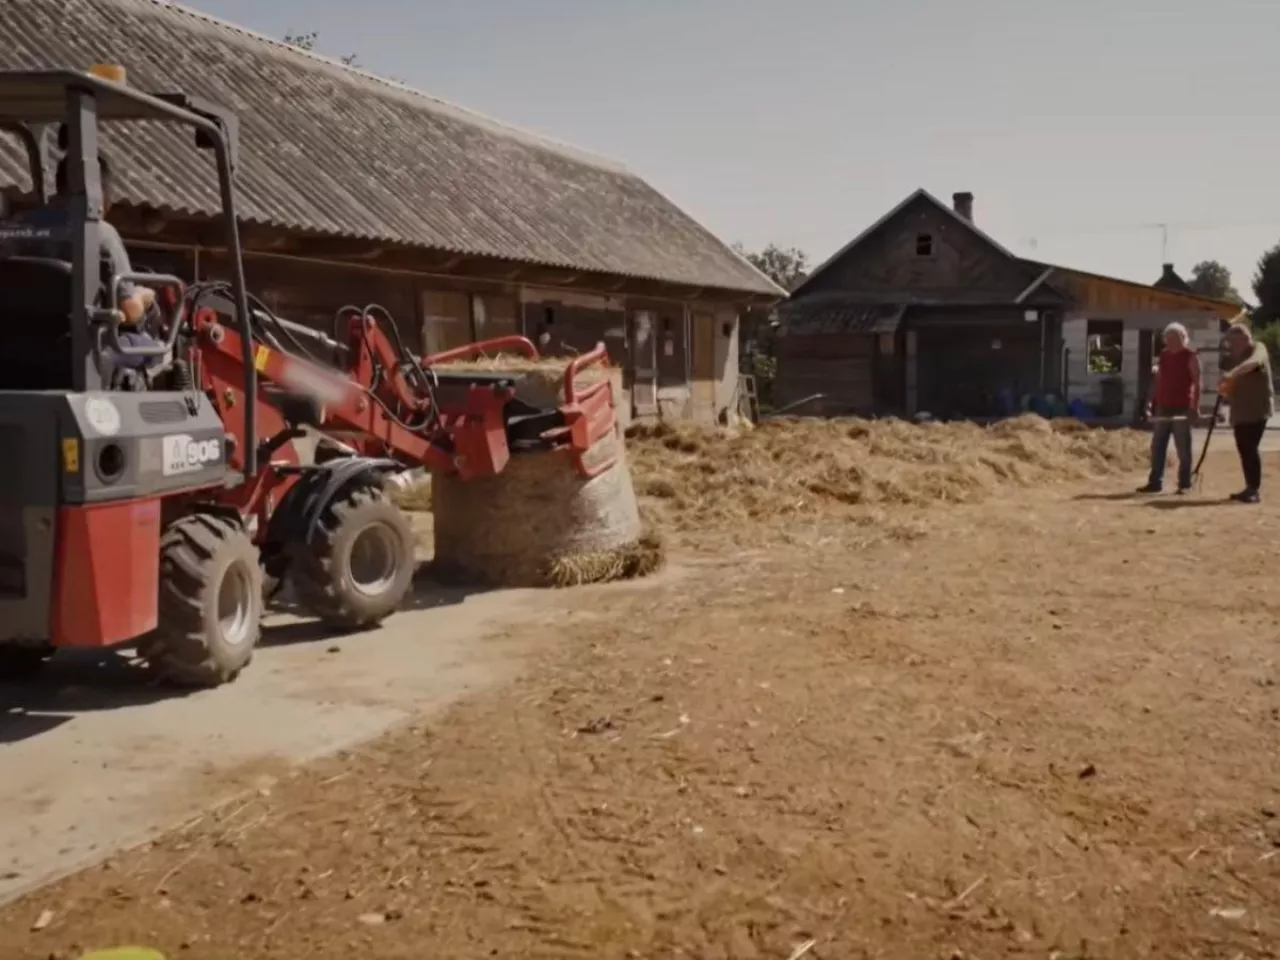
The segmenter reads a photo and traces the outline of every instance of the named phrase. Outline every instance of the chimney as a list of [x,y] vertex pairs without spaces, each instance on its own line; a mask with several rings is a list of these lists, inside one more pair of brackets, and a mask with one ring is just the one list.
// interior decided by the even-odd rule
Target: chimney
[[953,209],[959,216],[973,223],[973,206],[974,196],[972,192],[958,192],[953,194]]
[[1171,280],[1176,281],[1180,279],[1177,275],[1175,269],[1175,265],[1172,263],[1165,263],[1162,265],[1163,269],[1162,280]]

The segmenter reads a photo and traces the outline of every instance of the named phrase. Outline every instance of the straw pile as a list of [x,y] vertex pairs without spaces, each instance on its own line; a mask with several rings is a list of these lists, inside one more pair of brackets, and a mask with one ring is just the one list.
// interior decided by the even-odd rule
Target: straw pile
[[974,424],[915,424],[891,420],[772,420],[757,427],[734,430],[665,425],[634,425],[628,432],[638,492],[666,529],[684,532],[746,529],[805,518],[817,519],[857,507],[971,502],[985,498],[1003,487],[1036,485],[1132,470],[1144,462],[1150,440],[1137,432],[1092,430],[1077,422],[1025,416],[985,428]]
[[[430,485],[434,548],[433,569],[442,578],[495,586],[566,586],[633,578],[653,572],[663,563],[662,541],[642,524],[621,433],[601,440],[585,457],[589,467],[616,456],[614,467],[589,480],[577,473],[569,457],[560,452],[517,453],[498,476],[466,481],[446,476],[433,476]],[[563,403],[562,384],[566,361],[499,357],[456,366],[517,372],[522,374],[515,396],[537,407],[553,407]],[[619,372],[594,366],[583,371],[579,382],[588,383]],[[423,502],[422,484],[399,495],[402,506]],[[615,397],[621,398],[621,380],[615,381]]]

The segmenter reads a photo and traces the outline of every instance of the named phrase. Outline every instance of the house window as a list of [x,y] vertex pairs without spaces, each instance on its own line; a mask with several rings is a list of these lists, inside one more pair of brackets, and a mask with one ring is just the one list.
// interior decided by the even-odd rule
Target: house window
[[929,257],[933,256],[934,250],[934,239],[932,234],[925,233],[917,234],[915,245],[915,252],[917,257]]
[[1122,320],[1089,320],[1087,326],[1087,355],[1089,372],[1095,374],[1115,374],[1121,372],[1123,363],[1123,339],[1124,325]]

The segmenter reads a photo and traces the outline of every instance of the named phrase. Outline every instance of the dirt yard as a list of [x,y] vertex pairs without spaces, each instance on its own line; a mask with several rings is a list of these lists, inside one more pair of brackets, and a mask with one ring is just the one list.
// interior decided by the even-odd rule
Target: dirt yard
[[[919,456],[850,484],[833,466],[788,468],[803,497],[758,462],[740,451],[740,471],[775,490],[734,508],[756,513],[753,528],[713,497],[725,471],[698,471],[695,451],[662,476],[637,459],[651,503],[673,534],[671,584],[664,595],[601,586],[564,592],[562,624],[542,627],[533,666],[513,684],[466,700],[442,717],[307,769],[199,818],[163,840],[12,904],[0,913],[5,960],[73,959],[86,948],[144,942],[178,957],[236,960],[387,958],[688,958],[692,960],[903,958],[1255,958],[1280,956],[1280,670],[1280,602],[1274,589],[1280,460],[1268,453],[1272,500],[1256,508],[1221,502],[1240,482],[1229,454],[1213,457],[1203,491],[1189,498],[1133,499],[1135,447],[1120,439],[1089,463],[1112,476],[1041,486],[1053,465],[1013,467],[961,443],[922,473]],[[844,512],[805,511],[804,496],[832,499]]]

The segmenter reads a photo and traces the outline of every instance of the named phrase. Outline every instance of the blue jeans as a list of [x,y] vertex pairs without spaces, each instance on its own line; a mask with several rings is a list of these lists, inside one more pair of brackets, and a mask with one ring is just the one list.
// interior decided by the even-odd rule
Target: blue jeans
[[1189,419],[1170,420],[1163,419],[1154,421],[1151,448],[1151,463],[1148,484],[1156,489],[1162,486],[1170,439],[1172,436],[1178,461],[1178,489],[1190,489],[1192,479],[1192,427]]

